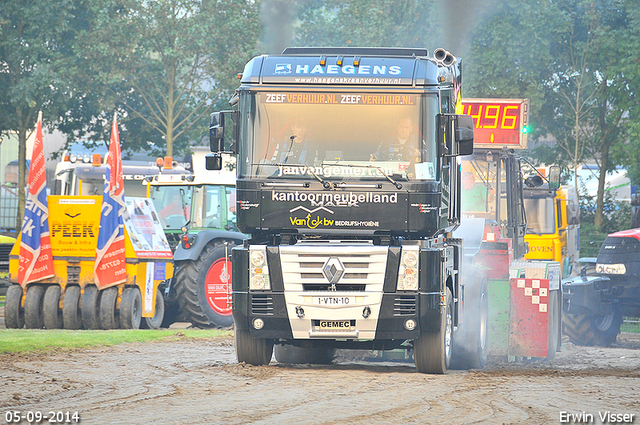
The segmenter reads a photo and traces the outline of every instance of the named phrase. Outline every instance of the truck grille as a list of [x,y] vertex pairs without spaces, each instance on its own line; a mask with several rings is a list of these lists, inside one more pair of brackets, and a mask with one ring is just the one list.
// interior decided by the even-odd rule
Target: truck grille
[[[285,289],[303,291],[345,291],[349,292],[362,291],[380,291],[383,284],[387,258],[387,248],[373,245],[354,245],[335,243],[337,244],[300,245],[281,247],[280,255]],[[323,274],[323,266],[331,257],[339,259],[344,268],[344,273],[334,287]]]
[[416,300],[415,296],[407,296],[399,295],[395,297],[394,304],[394,316],[414,316],[416,313]]
[[257,315],[274,315],[274,310],[273,300],[271,295],[263,294],[253,294],[251,300],[251,308],[252,314]]

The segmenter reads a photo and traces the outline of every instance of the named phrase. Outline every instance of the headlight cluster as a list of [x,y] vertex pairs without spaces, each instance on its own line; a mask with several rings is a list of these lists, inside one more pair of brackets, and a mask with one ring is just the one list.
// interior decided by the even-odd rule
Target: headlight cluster
[[401,256],[397,287],[398,290],[415,291],[418,289],[418,264],[419,246],[403,246]]
[[626,273],[626,266],[623,264],[596,264],[596,272],[606,274],[614,274],[621,275]]
[[270,285],[266,255],[266,247],[252,247],[250,250],[250,275],[249,290],[270,290]]

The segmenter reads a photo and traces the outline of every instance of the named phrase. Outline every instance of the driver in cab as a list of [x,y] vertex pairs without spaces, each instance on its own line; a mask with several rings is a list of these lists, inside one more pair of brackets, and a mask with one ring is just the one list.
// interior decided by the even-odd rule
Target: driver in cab
[[391,140],[380,143],[376,152],[370,154],[370,161],[397,161],[420,162],[421,151],[416,147],[413,121],[408,117],[402,117],[398,123]]
[[159,214],[162,219],[165,219],[170,216],[175,215],[179,215],[184,217],[187,213],[187,208],[183,205],[182,196],[178,193],[174,193],[172,197],[172,202],[165,207],[159,211]]

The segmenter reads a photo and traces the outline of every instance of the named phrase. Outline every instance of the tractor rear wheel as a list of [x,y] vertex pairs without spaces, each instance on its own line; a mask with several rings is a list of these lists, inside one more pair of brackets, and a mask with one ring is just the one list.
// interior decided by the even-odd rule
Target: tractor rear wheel
[[59,306],[60,301],[61,287],[57,285],[50,285],[45,291],[43,303],[43,317],[44,327],[47,329],[61,329],[63,324],[62,311]]
[[40,329],[44,327],[43,308],[43,300],[46,287],[38,285],[32,284],[27,287],[27,292],[24,305],[25,317],[25,324],[28,329]]
[[176,263],[176,290],[181,312],[186,316],[184,317],[195,326],[203,328],[221,328],[230,327],[233,323],[231,304],[231,286],[232,282],[231,269],[231,248],[236,245],[231,242],[226,248],[221,241],[206,246],[202,251],[198,259],[193,261],[181,261]]
[[615,342],[618,334],[620,333],[620,327],[622,323],[622,318],[620,314],[615,311],[607,315],[599,316],[573,315],[567,313],[563,314],[562,323],[564,334],[568,336],[571,342],[577,345],[582,345],[591,346],[595,345],[602,346],[608,346]]
[[22,329],[25,324],[25,315],[24,310],[21,305],[23,290],[20,285],[11,285],[7,290],[5,301],[5,326],[10,329]]

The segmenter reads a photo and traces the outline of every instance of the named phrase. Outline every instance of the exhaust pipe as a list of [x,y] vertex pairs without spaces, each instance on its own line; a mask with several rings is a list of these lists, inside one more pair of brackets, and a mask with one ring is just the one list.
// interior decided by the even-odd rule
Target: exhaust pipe
[[456,58],[449,52],[441,48],[436,48],[433,53],[433,57],[437,65],[447,67],[454,64],[456,62]]

